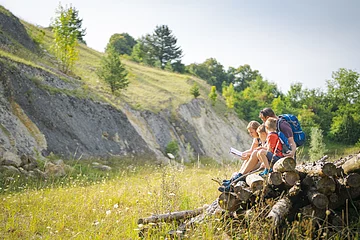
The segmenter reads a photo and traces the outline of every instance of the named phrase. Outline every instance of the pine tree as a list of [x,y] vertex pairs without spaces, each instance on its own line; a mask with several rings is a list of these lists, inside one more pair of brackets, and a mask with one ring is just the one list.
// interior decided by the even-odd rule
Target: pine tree
[[172,31],[169,29],[167,25],[160,25],[162,26],[157,26],[153,34],[145,36],[146,42],[149,46],[150,53],[155,59],[159,61],[162,69],[165,67],[168,62],[172,63],[177,61],[181,59],[182,55],[182,51],[180,47],[176,46],[177,42],[176,36],[172,35]]
[[83,37],[86,35],[86,28],[84,29],[82,29],[82,23],[83,19],[80,19],[78,15],[79,15],[79,11],[74,7],[69,7],[72,8],[71,15],[71,21],[70,23],[73,30],[77,32],[77,40],[86,45],[86,42]]
[[198,98],[196,97],[200,96],[200,93],[198,85],[195,83],[194,83],[190,90],[190,93],[195,97],[193,98]]
[[106,56],[102,58],[101,66],[99,70],[98,68],[97,75],[102,79],[110,85],[111,90],[113,94],[116,90],[122,89],[124,89],[128,86],[129,82],[126,77],[127,74],[120,60],[119,56],[116,51],[113,47],[109,47],[107,51],[107,55]]

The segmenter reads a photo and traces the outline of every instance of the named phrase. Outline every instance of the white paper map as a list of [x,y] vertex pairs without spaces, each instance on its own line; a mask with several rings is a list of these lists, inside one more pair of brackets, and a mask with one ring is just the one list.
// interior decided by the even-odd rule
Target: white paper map
[[236,149],[231,147],[230,149],[230,153],[231,153],[240,157],[242,156],[243,152],[240,151]]

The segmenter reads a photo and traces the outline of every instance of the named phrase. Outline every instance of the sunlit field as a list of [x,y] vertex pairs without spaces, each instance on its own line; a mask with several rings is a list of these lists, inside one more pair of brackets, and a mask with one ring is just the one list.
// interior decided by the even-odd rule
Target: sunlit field
[[[238,164],[190,164],[184,167],[179,164],[165,165],[145,164],[141,165],[108,163],[114,168],[109,172],[102,172],[92,168],[91,162],[85,161],[73,165],[74,171],[65,177],[42,180],[30,179],[25,179],[19,176],[7,177],[1,176],[0,231],[2,239],[155,239],[167,239],[171,237],[170,233],[176,231],[181,222],[174,222],[159,224],[138,225],[138,219],[149,217],[153,214],[161,214],[185,210],[193,210],[212,203],[219,195],[218,184],[210,179],[215,178],[223,179],[228,177],[238,168]],[[252,214],[246,217],[230,218],[220,214],[210,216],[188,228],[182,238],[187,239],[289,239],[326,239],[326,230],[329,224],[325,219],[317,229],[310,219],[302,219],[287,225],[285,222],[280,230],[275,229],[265,218],[274,203],[273,199],[262,201],[252,207]],[[358,224],[345,227],[329,239],[358,239]]]
[[[14,181],[6,182],[5,178],[1,189],[0,216],[0,231],[4,239],[71,239],[137,239],[139,232],[137,222],[138,218],[147,217],[153,214],[166,213],[174,211],[193,209],[200,207],[215,200],[219,194],[216,183],[211,181],[211,177],[224,176],[224,168],[208,167],[199,168],[190,166],[186,167],[162,166],[149,166],[137,167],[132,165],[107,174],[103,173],[98,173],[94,170],[86,170],[91,176],[79,173],[59,179],[35,180],[27,181],[16,175]],[[170,226],[150,237],[156,239],[161,236],[166,236],[166,231],[176,226]]]

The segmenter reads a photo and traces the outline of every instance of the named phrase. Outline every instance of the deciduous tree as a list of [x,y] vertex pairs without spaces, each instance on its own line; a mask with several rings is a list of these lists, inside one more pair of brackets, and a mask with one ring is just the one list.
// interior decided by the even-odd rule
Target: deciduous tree
[[56,16],[51,25],[54,33],[54,43],[52,47],[56,56],[60,62],[60,70],[67,74],[72,69],[75,62],[78,58],[78,51],[76,48],[78,45],[78,39],[83,37],[86,31],[81,29],[81,24],[82,20],[78,19],[78,11],[74,7],[70,6],[69,8],[65,7],[65,8],[59,4],[58,8],[56,11]]
[[114,47],[115,50],[119,55],[126,54],[130,56],[132,53],[133,48],[136,44],[137,43],[135,39],[127,33],[122,33],[120,34],[116,33],[111,36],[106,48],[107,50],[110,46]]

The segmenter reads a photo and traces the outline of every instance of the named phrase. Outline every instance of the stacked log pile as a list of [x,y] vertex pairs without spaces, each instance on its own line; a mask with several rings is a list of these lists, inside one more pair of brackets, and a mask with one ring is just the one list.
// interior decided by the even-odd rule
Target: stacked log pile
[[337,220],[338,217],[350,204],[355,206],[356,200],[360,198],[360,154],[356,156],[350,156],[345,159],[341,159],[333,163],[327,161],[327,155],[317,162],[302,164],[297,166],[293,158],[283,158],[274,164],[273,171],[267,177],[263,178],[256,173],[247,176],[245,181],[240,181],[232,185],[230,193],[222,193],[219,198],[219,205],[224,209],[230,211],[237,211],[240,209],[246,209],[256,204],[261,199],[265,199],[272,198],[276,201],[267,217],[273,220],[277,227],[285,219],[292,220],[298,216],[307,216],[319,220],[326,218],[330,219],[333,218]]
[[315,162],[301,164],[296,166],[296,162],[293,158],[287,157],[281,159],[274,164],[273,168],[273,172],[264,177],[259,176],[258,172],[246,176],[231,184],[231,191],[223,193],[210,205],[201,209],[186,211],[164,215],[154,216],[144,219],[139,219],[138,223],[145,224],[149,222],[156,222],[160,219],[165,222],[173,220],[190,219],[182,223],[177,232],[184,232],[187,227],[193,223],[203,221],[207,215],[222,214],[226,214],[227,217],[236,218],[251,216],[252,207],[262,206],[271,198],[273,203],[270,211],[267,211],[266,218],[271,220],[276,227],[279,227],[284,220],[290,221],[307,218],[311,218],[314,225],[325,219],[330,222],[333,227],[337,226],[341,227],[345,226],[344,213],[348,214],[349,208],[353,207],[357,217],[359,219],[358,207],[360,211],[360,153],[356,156],[351,156],[332,162],[327,162],[327,155]]

